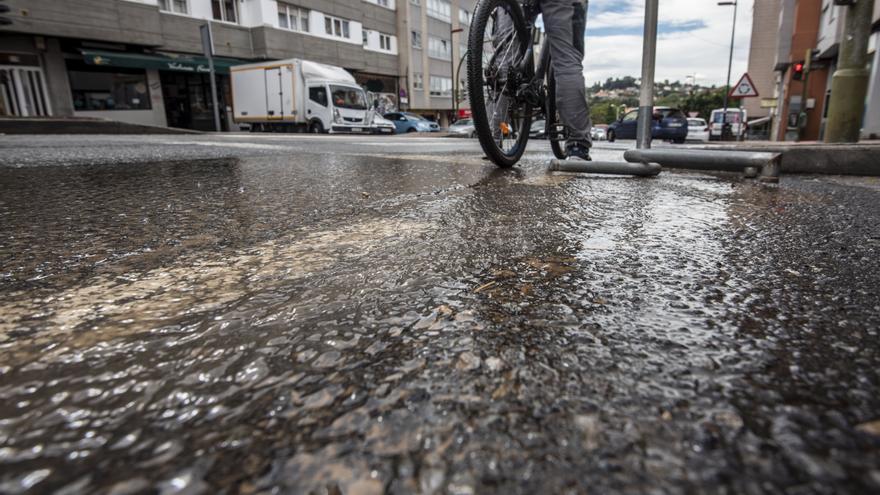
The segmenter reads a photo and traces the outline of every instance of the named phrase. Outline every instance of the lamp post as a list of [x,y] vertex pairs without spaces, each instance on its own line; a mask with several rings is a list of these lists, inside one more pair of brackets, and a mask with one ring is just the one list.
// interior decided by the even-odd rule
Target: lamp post
[[455,67],[454,46],[454,34],[463,32],[464,28],[452,28],[452,24],[450,22],[450,45],[451,60],[452,68],[451,66],[452,89],[452,100],[453,118],[457,117],[458,95],[457,93],[458,89],[457,72]]
[[721,1],[716,4],[720,6],[733,6],[734,10],[728,66],[727,79],[723,101],[722,128],[721,140],[726,140],[730,138],[730,129],[727,120],[728,106],[728,102],[730,90],[730,82],[732,66],[732,61],[734,49],[734,45],[736,24],[738,0],[734,0],[732,1]]

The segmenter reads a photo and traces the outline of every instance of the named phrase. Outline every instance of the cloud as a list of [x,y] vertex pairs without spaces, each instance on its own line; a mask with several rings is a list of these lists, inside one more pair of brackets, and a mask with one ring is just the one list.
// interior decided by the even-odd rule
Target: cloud
[[[686,76],[696,74],[701,85],[725,85],[733,10],[728,6],[718,6],[715,0],[664,0],[660,3],[657,53],[656,80],[684,80]],[[641,65],[644,0],[593,0],[589,7],[586,36],[584,70],[588,85],[609,77],[640,76]],[[732,84],[746,70],[751,32],[752,10],[753,0],[739,0],[732,76]]]

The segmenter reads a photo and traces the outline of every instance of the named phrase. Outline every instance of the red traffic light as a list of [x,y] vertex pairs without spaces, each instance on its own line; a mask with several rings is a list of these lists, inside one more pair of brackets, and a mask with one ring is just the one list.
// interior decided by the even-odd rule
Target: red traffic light
[[802,80],[803,76],[804,64],[799,62],[794,64],[793,67],[792,79],[797,80]]

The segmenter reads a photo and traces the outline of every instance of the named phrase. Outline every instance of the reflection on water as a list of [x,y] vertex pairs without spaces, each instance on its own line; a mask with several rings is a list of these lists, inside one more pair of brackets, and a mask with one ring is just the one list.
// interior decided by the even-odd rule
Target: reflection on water
[[[814,377],[815,403],[834,398],[835,408],[776,411],[786,391],[771,380],[802,372],[776,368],[779,332],[796,332],[782,320],[794,304],[785,291],[821,282],[816,270],[798,270],[808,280],[789,285],[758,255],[793,227],[779,207],[768,221],[766,203],[814,204],[811,196],[748,186],[735,188],[725,179],[667,176],[652,180],[570,178],[544,174],[537,162],[506,173],[467,165],[335,157],[328,161],[259,159],[71,169],[0,169],[0,215],[4,224],[0,258],[0,492],[121,493],[519,493],[697,491],[706,486],[756,493],[813,479],[847,480],[849,487],[869,488],[874,455],[846,423],[863,417],[877,401],[854,393],[842,400],[833,385],[876,380],[876,354],[862,354],[857,374]],[[788,342],[792,350],[832,368],[808,342]],[[843,267],[810,261],[828,277]],[[872,286],[874,278],[854,278],[857,290]],[[811,424],[835,432],[817,440]],[[854,314],[865,306],[853,295]],[[850,344],[838,352],[860,353]]]

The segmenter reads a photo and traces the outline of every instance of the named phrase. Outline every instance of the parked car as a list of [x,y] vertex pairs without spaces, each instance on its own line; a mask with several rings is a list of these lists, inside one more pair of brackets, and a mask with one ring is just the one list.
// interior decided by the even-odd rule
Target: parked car
[[[659,140],[668,140],[677,143],[684,143],[688,133],[688,125],[687,118],[680,110],[668,107],[655,107],[652,122],[652,139]],[[629,111],[619,120],[610,125],[607,132],[607,139],[610,143],[618,139],[635,139],[637,131],[638,110]]]
[[380,115],[377,114],[373,116],[371,127],[372,134],[392,134],[396,133],[396,127],[393,122],[387,119]]
[[537,139],[546,139],[546,120],[537,120],[533,121],[530,127],[529,134],[530,138]]
[[[728,108],[726,122],[731,125],[731,135],[736,138],[742,138],[746,131],[747,113],[746,109],[732,108]],[[710,132],[710,139],[715,140],[720,140],[722,136],[724,109],[716,109],[712,111],[710,118],[711,125]]]
[[688,130],[687,139],[697,141],[708,142],[710,138],[708,125],[704,119],[698,118],[688,118]]
[[476,137],[475,127],[472,119],[460,119],[451,125],[448,129],[449,135],[456,137],[467,137],[472,138]]
[[384,115],[384,118],[392,122],[395,126],[397,133],[426,132],[440,132],[439,125],[424,118],[416,114],[405,112],[392,112]]
[[606,133],[605,129],[601,128],[595,128],[595,127],[591,129],[591,136],[593,140],[601,141],[606,139]]

